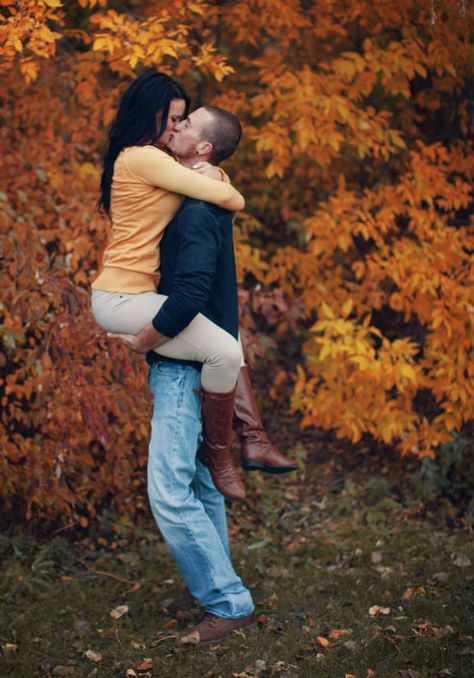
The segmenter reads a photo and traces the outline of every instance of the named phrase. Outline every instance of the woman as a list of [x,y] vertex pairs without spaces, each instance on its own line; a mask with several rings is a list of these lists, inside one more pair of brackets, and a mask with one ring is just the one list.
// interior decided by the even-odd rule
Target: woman
[[[133,82],[121,99],[116,117],[112,125],[101,183],[100,207],[112,218],[112,237],[105,251],[102,271],[93,283],[92,310],[99,327],[109,332],[137,334],[157,313],[167,297],[156,293],[159,263],[159,243],[166,227],[179,208],[185,196],[205,200],[232,211],[244,208],[244,199],[230,184],[222,181],[223,173],[216,168],[211,168],[212,178],[183,167],[170,155],[160,148],[168,142],[172,126],[189,112],[189,99],[177,82],[165,75],[154,71],[146,73]],[[202,362],[201,384],[205,396],[234,392],[242,360],[241,346],[233,337],[199,313],[182,333],[159,346],[156,351],[164,356]],[[227,482],[224,489],[226,496],[236,499],[245,498],[245,489],[234,467],[226,470]],[[214,469],[210,468],[214,481],[218,484]],[[206,444],[206,421],[204,421],[204,439]]]

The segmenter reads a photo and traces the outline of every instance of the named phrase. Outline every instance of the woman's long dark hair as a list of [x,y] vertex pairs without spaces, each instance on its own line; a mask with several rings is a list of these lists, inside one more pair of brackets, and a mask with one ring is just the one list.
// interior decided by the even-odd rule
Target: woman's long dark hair
[[[108,147],[104,159],[98,205],[100,210],[110,215],[111,189],[115,161],[122,150],[127,147],[137,145],[153,144],[163,133],[166,127],[170,104],[173,99],[183,99],[185,103],[185,116],[189,111],[190,100],[181,86],[169,76],[151,68],[138,77],[128,88],[121,97],[117,113],[110,130]],[[156,113],[162,111],[160,130],[156,124]]]

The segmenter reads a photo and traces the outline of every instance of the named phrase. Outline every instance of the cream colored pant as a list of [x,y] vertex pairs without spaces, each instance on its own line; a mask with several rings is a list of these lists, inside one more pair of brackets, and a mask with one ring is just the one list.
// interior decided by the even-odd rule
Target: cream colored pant
[[[166,357],[197,361],[203,363],[201,378],[202,387],[209,392],[229,393],[235,386],[240,368],[244,363],[241,344],[230,334],[199,313],[182,332],[156,348],[155,352]],[[123,333],[136,335],[150,322],[159,310],[167,297],[153,292],[130,294],[92,290],[92,313],[98,325],[104,330],[111,333]]]

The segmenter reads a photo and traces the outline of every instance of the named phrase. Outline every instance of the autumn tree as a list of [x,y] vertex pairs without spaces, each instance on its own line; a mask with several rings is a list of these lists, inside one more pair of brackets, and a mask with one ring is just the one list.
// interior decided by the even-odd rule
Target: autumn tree
[[245,132],[242,147],[226,168],[247,198],[247,211],[239,220],[237,251],[242,291],[244,332],[250,353],[262,353],[268,345],[290,340],[301,349],[295,374],[282,362],[275,379],[295,385],[291,405],[305,426],[318,426],[356,443],[364,436],[421,456],[429,455],[474,417],[473,318],[472,140],[473,8],[456,0],[327,2],[322,0],[131,1],[125,5],[105,0],[0,0],[2,153],[0,205],[2,242],[1,377],[2,502],[25,516],[69,514],[84,524],[108,502],[130,514],[144,506],[143,478],[148,430],[146,371],[142,363],[96,329],[88,311],[89,284],[96,274],[110,225],[96,210],[101,155],[119,94],[142,68],[153,65],[179,79],[189,90],[196,106],[205,101],[228,107],[242,119]]

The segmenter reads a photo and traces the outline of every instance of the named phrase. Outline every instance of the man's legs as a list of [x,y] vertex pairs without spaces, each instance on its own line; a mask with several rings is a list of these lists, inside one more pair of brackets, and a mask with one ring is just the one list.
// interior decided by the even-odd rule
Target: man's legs
[[[223,499],[214,487],[216,497],[212,498],[212,490],[205,473],[206,469],[199,467],[196,476],[196,453],[201,426],[198,390],[200,385],[200,374],[193,368],[171,363],[157,363],[150,368],[150,384],[154,397],[154,405],[148,467],[148,490],[151,509],[162,534],[171,550],[190,592],[207,611],[219,617],[230,618],[244,617],[252,612],[254,607],[251,595],[235,572],[229,557],[224,511]],[[203,500],[197,497],[193,488],[202,496]]]
[[196,472],[191,487],[196,497],[201,501],[208,516],[215,528],[227,553],[230,555],[227,520],[224,496],[219,492],[217,492],[208,468],[197,459],[196,462]]

